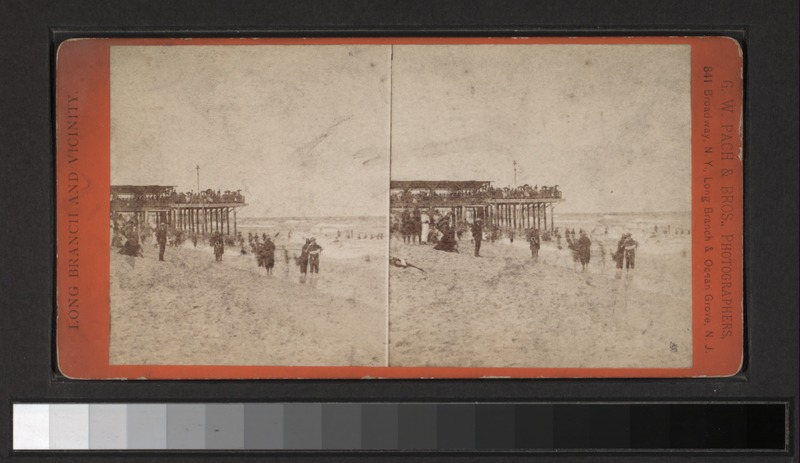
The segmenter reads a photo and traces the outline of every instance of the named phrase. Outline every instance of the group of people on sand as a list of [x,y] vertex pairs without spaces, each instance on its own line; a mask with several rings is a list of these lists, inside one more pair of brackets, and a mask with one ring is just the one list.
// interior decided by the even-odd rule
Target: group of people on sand
[[[258,234],[248,233],[248,243],[250,248],[250,252],[255,256],[257,267],[266,269],[267,274],[272,274],[275,263],[275,255],[276,247],[271,237],[263,233],[260,240]],[[244,244],[244,239],[241,233],[235,238],[240,247],[240,254],[245,255],[247,254]]]
[[411,211],[407,208],[402,212],[399,223],[399,230],[405,243],[411,244],[422,243],[427,237],[430,226],[429,217],[423,218],[420,209],[416,207]]
[[575,240],[575,232],[573,228],[572,232],[568,230],[565,235],[568,248],[573,252],[573,262],[580,262],[582,267],[582,271],[586,272],[586,268],[590,261],[591,255],[591,247],[592,243],[586,232],[581,229],[579,233],[579,238]]
[[[119,220],[112,221],[112,247],[118,249],[120,254],[136,257],[144,256],[144,248],[142,244],[152,233],[142,232],[135,217],[123,222]],[[249,233],[247,239],[252,253],[256,259],[257,266],[265,268],[267,274],[272,274],[275,264],[275,255],[277,248],[272,238],[264,233],[260,238],[257,234]],[[303,278],[309,273],[318,274],[320,266],[320,255],[323,249],[317,242],[315,237],[305,239],[299,257],[295,256],[295,262],[300,268],[300,273]],[[216,262],[222,262],[226,243],[230,244],[238,242],[241,254],[247,254],[244,244],[244,238],[240,231],[235,237],[224,235],[218,231],[211,234],[209,238],[209,245],[213,248]],[[173,244],[175,233],[169,230],[167,223],[162,222],[155,229],[156,245],[159,249],[159,261],[164,261],[167,244]],[[288,267],[290,260],[288,252],[283,246],[284,260]],[[198,238],[197,234],[192,234],[193,246],[197,246]]]
[[636,249],[638,248],[638,242],[632,238],[632,233],[624,233],[618,242],[616,251],[612,255],[616,263],[617,275],[618,278],[623,268],[623,263],[626,270],[633,270],[635,267]]
[[[353,239],[364,240],[368,239],[373,240],[382,240],[385,234],[381,233],[373,233],[359,232],[357,233],[352,230],[345,230],[343,234],[342,231],[337,229],[336,238],[338,240],[343,238],[349,239]],[[324,235],[328,238],[328,233]]]
[[[248,233],[248,241],[252,252],[256,259],[257,266],[265,268],[268,275],[272,275],[275,264],[275,255],[277,248],[272,238],[265,233],[263,233],[260,238],[258,234]],[[301,277],[304,278],[309,272],[315,274],[319,274],[320,258],[322,248],[317,242],[316,237],[306,238],[299,255],[294,257],[296,265],[300,268]],[[288,266],[290,261],[288,252],[284,246],[281,247],[284,255],[284,263]],[[246,254],[244,247],[242,239],[241,248],[241,253]],[[276,233],[275,238],[280,234]]]
[[[438,241],[433,248],[434,250],[459,253],[456,228],[451,225],[451,221],[449,215],[444,217],[435,224],[436,229],[441,233],[442,237]],[[480,253],[482,242],[487,238],[493,242],[495,241],[494,230],[486,230],[484,226],[482,218],[476,218],[469,226],[469,230],[472,236],[472,241],[474,245],[474,257],[481,257]],[[538,258],[542,238],[538,229],[532,228],[526,231],[527,240],[528,240],[532,258]],[[514,237],[513,232],[509,232],[509,238],[513,244]]]
[[[481,257],[480,252],[482,241],[488,238],[490,242],[496,242],[498,230],[496,226],[488,229],[484,226],[482,218],[477,218],[469,225],[474,245],[474,257]],[[541,241],[538,230],[534,229],[530,229],[526,231],[530,247],[532,258],[538,257],[538,253]],[[513,244],[514,236],[513,231],[509,231],[509,239]]]
[[[633,270],[635,266],[636,249],[638,248],[638,242],[634,240],[631,233],[623,233],[617,244],[616,250],[611,254],[617,270],[616,278],[620,278],[623,267],[627,270]],[[580,229],[580,236],[576,241],[574,238],[574,229],[571,233],[568,229],[566,236],[569,249],[573,252],[573,261],[581,263],[582,271],[585,271],[590,261],[592,243],[586,231]],[[601,252],[604,252],[602,248],[601,243]]]
[[300,255],[297,259],[297,262],[300,268],[301,277],[305,277],[309,271],[310,266],[310,273],[315,274],[319,274],[320,255],[322,251],[322,247],[316,242],[316,238],[312,237],[306,239],[304,245],[302,246]]
[[131,218],[123,223],[121,219],[112,220],[112,230],[111,247],[118,250],[120,254],[136,257],[143,256],[143,250],[142,241],[146,239],[149,234],[141,234],[138,223],[135,218]]
[[467,230],[466,224],[455,221],[451,212],[443,216],[432,207],[423,213],[417,206],[412,209],[405,208],[400,215],[391,214],[391,230],[394,235],[401,234],[404,243],[411,244],[428,244],[439,245],[442,240],[446,242],[439,247],[450,252],[457,252],[455,241],[450,241],[451,236],[460,239],[462,234]]
[[436,229],[441,236],[435,235],[435,239],[431,241],[434,245],[433,249],[438,251],[453,252],[458,253],[459,251],[456,227],[451,224],[451,215],[449,214],[440,219],[434,224]]
[[225,248],[225,238],[221,232],[217,231],[211,234],[211,236],[209,239],[209,243],[213,248],[216,262],[221,262],[223,259]]
[[163,222],[157,225],[154,232],[150,224],[146,223],[141,227],[136,217],[131,217],[125,220],[120,216],[112,216],[111,228],[112,226],[111,246],[121,254],[133,257],[143,257],[144,253],[144,244],[148,241],[151,236],[155,235],[156,241],[156,245],[159,249],[159,261],[164,261],[165,248],[168,244],[171,246],[177,246],[181,245],[185,238],[182,232],[177,232],[168,228],[167,224]]
[[[578,233],[573,229],[566,229],[565,236],[568,248],[572,253],[574,262],[581,264],[581,268],[584,273],[590,263],[592,242],[587,232],[582,229]],[[635,269],[635,259],[638,242],[632,238],[632,233],[624,233],[618,242],[616,251],[611,254],[615,262],[618,270],[617,279],[622,269],[631,270]],[[456,231],[450,216],[446,215],[434,224],[435,229],[441,233],[441,237],[433,248],[434,250],[459,253],[458,242],[456,238]],[[485,231],[482,218],[477,218],[469,225],[474,245],[474,257],[481,257],[480,253],[482,243],[485,238]],[[537,260],[543,237],[538,229],[532,228],[525,231],[532,258]],[[561,249],[561,234],[557,229],[544,238],[556,237],[558,242],[558,249]],[[404,218],[408,216],[410,225],[415,223],[416,209],[414,214],[404,214]],[[406,237],[404,232],[404,243],[415,243],[414,239]],[[514,235],[512,231],[508,233],[509,239],[513,244]],[[605,253],[600,243],[601,252]],[[605,234],[609,233],[606,227]]]

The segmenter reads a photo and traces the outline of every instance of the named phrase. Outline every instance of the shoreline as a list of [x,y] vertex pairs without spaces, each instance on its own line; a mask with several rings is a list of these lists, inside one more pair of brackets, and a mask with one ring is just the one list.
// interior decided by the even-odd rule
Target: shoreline
[[[276,239],[276,262],[272,277],[256,265],[254,254],[240,255],[238,246],[227,246],[222,263],[214,262],[213,248],[201,240],[195,250],[190,240],[177,247],[167,247],[163,264],[157,261],[158,250],[152,239],[144,243],[144,258],[131,258],[111,252],[111,330],[110,357],[113,364],[171,364],[335,366],[386,366],[403,366],[472,367],[683,367],[691,365],[691,252],[691,235],[642,236],[636,270],[616,279],[612,253],[617,238],[611,233],[593,238],[591,265],[584,274],[573,262],[569,249],[557,250],[555,241],[543,242],[538,260],[532,260],[526,239],[482,243],[482,258],[474,258],[469,235],[460,240],[461,254],[434,251],[431,245],[403,244],[399,238],[324,240],[320,274],[302,278],[293,258],[304,235],[299,233],[290,240],[281,233]],[[425,272],[388,266],[386,258],[387,243],[390,255],[424,268]],[[161,346],[156,350],[145,350],[139,346]],[[287,249],[289,260],[285,260],[282,247]]]

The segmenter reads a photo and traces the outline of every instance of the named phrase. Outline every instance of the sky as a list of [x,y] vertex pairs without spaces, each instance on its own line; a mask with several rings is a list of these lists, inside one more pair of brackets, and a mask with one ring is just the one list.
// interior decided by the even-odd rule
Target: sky
[[394,50],[392,178],[399,180],[423,179],[492,180],[498,186],[514,185],[514,160],[517,164],[517,185],[558,185],[567,201],[558,207],[563,212],[631,212],[690,211],[691,169],[690,47],[681,45],[514,45],[424,46],[396,46]]
[[266,46],[262,45],[216,46],[116,46],[111,49],[111,183],[175,185],[179,191],[197,190],[196,166],[200,166],[200,189],[242,190],[248,204],[239,216],[385,216],[388,202],[389,162],[389,47],[361,46]]
[[558,185],[567,201],[558,208],[563,212],[649,212],[691,210],[690,47],[679,45],[273,45],[183,46],[115,46],[111,55],[111,184],[174,184],[180,191],[197,190],[195,166],[200,165],[200,189],[242,190],[248,200],[241,216],[289,216],[386,215],[389,180],[492,180],[496,186],[512,185],[517,161],[517,184]]

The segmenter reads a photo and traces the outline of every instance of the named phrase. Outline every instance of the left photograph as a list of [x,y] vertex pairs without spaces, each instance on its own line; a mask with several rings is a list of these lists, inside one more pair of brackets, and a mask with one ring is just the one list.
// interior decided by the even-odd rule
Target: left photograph
[[109,363],[115,365],[387,366],[387,257],[391,47],[382,45],[152,46],[127,45],[110,47],[110,300]]

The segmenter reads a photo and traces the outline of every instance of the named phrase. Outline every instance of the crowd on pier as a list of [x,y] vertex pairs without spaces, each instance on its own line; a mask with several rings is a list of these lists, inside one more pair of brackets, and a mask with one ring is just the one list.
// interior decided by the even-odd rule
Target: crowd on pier
[[233,191],[229,190],[222,191],[218,190],[207,189],[202,191],[177,192],[173,190],[168,190],[156,192],[143,192],[135,194],[121,195],[112,194],[111,198],[112,206],[117,202],[127,206],[132,206],[147,203],[159,205],[178,204],[224,204],[228,203],[243,204],[245,199],[240,190]]
[[397,203],[438,204],[445,203],[449,201],[469,201],[480,202],[495,199],[561,199],[562,193],[557,186],[532,186],[526,184],[518,187],[510,187],[496,188],[490,185],[476,189],[461,189],[449,191],[425,190],[414,191],[408,190],[391,194],[391,201]]

